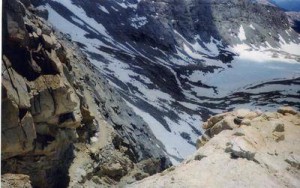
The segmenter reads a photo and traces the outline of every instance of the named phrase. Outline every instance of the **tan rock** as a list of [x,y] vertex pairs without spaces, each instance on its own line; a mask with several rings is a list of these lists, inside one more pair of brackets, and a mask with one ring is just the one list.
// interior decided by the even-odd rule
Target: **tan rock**
[[283,133],[275,132],[273,133],[273,137],[276,142],[282,141],[286,138],[285,137]]
[[30,97],[28,93],[26,82],[26,80],[20,75],[15,71],[13,69],[9,68],[10,69],[5,70],[3,74],[2,75],[2,85],[4,88],[5,89],[7,98],[14,101],[18,106],[20,108],[29,108],[30,106]]
[[44,45],[46,49],[50,49],[55,47],[55,42],[54,44],[55,40],[54,42],[53,40],[49,35],[43,34],[42,33],[42,38]]
[[251,126],[251,120],[249,119],[243,119],[241,123],[243,125]]
[[[32,105],[31,106],[31,111],[34,118],[35,122],[48,122],[50,117],[51,118],[54,115],[55,111],[55,102],[53,97],[49,90],[42,90],[44,91],[39,91],[38,93],[34,95],[33,99],[31,101]],[[58,118],[54,118],[57,119],[52,121],[57,122],[58,122]]]
[[289,106],[283,106],[285,107],[280,107],[277,112],[283,114],[284,115],[289,114],[296,115],[297,113],[297,111],[291,107]]
[[72,127],[74,128],[79,126],[82,118],[80,111],[80,101],[75,92],[64,78],[58,75],[46,75],[40,77],[33,82],[35,88],[35,92],[34,96],[32,100],[31,111],[33,114],[35,121],[40,123],[43,122],[51,124],[61,124],[60,127]]
[[226,130],[231,130],[237,127],[238,127],[238,125],[234,123],[234,117],[230,116],[226,116],[226,117],[211,127],[210,131],[210,135],[212,136],[220,133],[221,131]]
[[202,135],[197,139],[196,143],[196,147],[197,149],[203,146],[207,143],[210,138],[208,135],[204,134]]
[[235,114],[237,117],[250,119],[250,120],[258,116],[258,113],[253,111],[251,111],[248,109],[238,109],[235,113]]
[[34,40],[38,40],[39,38],[38,34],[34,32],[33,31],[32,36]]
[[1,187],[4,188],[31,188],[32,186],[31,187],[30,177],[28,175],[20,174],[12,174],[9,173],[1,175]]
[[207,122],[206,121],[203,125],[203,129],[208,129],[210,128],[215,124],[223,119],[226,114],[220,114],[213,116],[208,119]]

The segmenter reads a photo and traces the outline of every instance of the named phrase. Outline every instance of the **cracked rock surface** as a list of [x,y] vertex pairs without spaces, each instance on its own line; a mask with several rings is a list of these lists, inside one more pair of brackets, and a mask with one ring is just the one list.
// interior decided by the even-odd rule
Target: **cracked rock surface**
[[[206,128],[206,134],[200,137],[198,143],[198,149],[195,153],[182,163],[176,167],[169,168],[163,172],[130,185],[129,187],[230,187],[299,187],[300,183],[300,150],[299,146],[300,142],[300,113],[289,107],[282,107],[276,112],[255,112],[244,109],[226,113],[212,117],[202,126]],[[211,132],[215,126],[219,126],[224,120],[231,119],[233,125],[235,124],[233,119],[238,117],[242,119],[241,123],[231,126],[224,126],[222,130],[217,132]],[[246,118],[248,123],[243,123]]]

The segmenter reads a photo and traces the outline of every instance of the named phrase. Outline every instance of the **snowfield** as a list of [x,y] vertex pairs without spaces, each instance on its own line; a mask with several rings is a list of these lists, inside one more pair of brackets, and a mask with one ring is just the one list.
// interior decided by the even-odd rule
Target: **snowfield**
[[[177,53],[169,54],[155,47],[150,48],[156,53],[147,53],[136,44],[129,42],[118,42],[103,25],[87,15],[84,10],[74,4],[69,0],[52,0],[62,5],[77,16],[67,20],[53,7],[49,3],[39,8],[46,8],[49,12],[49,21],[58,30],[69,35],[73,41],[83,44],[81,48],[85,52],[92,63],[96,65],[109,81],[121,94],[129,106],[148,123],[155,136],[165,145],[165,151],[171,158],[173,163],[177,163],[195,151],[195,142],[201,131],[200,125],[209,115],[222,112],[236,108],[245,108],[267,110],[276,108],[284,103],[300,103],[300,98],[294,97],[300,94],[300,65],[299,61],[300,51],[300,45],[291,42],[287,42],[279,36],[281,47],[276,49],[266,45],[258,47],[243,43],[232,46],[224,47],[221,42],[211,37],[210,42],[203,42],[200,37],[196,35],[193,42],[188,42],[178,31],[174,30],[174,35],[181,39],[183,43],[176,47]],[[136,9],[139,2],[132,4],[119,1],[117,7],[98,6],[100,12],[109,16],[112,10],[125,9]],[[130,18],[130,25],[137,30],[145,26],[148,22],[147,18],[137,14]],[[217,59],[221,49],[236,55],[230,64],[226,64]],[[272,99],[275,103],[264,103],[260,97],[267,97],[267,92],[286,95],[284,99],[279,97]],[[148,74],[145,70],[158,66],[157,72],[163,70],[170,75],[156,75]],[[237,37],[242,41],[248,39],[244,28],[241,24]],[[185,72],[179,68],[188,66],[203,67],[195,69],[189,69]],[[97,38],[87,37],[90,32],[96,33]],[[162,87],[163,83],[169,83],[172,78],[172,84],[166,84],[167,90]],[[296,80],[286,85],[282,84],[287,80]],[[249,28],[256,30],[252,23]],[[215,68],[210,70],[210,66]]]

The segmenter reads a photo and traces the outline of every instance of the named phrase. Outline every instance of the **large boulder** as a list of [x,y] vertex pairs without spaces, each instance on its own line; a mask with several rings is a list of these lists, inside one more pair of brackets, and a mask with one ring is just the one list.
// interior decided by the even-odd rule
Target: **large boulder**
[[51,124],[61,124],[60,127],[70,127],[70,126],[75,128],[79,126],[82,118],[80,111],[80,101],[76,94],[74,90],[67,81],[67,80],[59,75],[45,75],[40,77],[33,82],[34,93],[35,93],[33,98],[31,101],[31,111],[33,115],[35,122],[43,122]]

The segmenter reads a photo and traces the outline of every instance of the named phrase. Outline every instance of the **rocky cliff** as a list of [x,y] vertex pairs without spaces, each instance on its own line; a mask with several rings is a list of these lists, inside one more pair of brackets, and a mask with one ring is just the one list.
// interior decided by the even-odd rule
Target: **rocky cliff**
[[160,171],[171,164],[163,152],[163,145],[156,139],[146,123],[132,111],[101,75],[96,67],[91,64],[85,55],[81,53],[76,44],[71,41],[64,35],[56,31],[42,18],[36,15],[44,15],[48,13],[36,9],[32,6],[30,0],[3,0],[3,35],[2,78],[1,167],[3,187],[9,187],[23,181],[27,181],[26,186],[43,187],[89,186],[96,185],[108,186],[143,178]]
[[232,112],[224,113],[210,118],[202,126],[206,131],[204,135],[199,138],[198,143],[198,150],[180,165],[168,169],[161,173],[145,179],[128,186],[129,187],[231,187],[299,187],[300,183],[300,152],[299,148],[300,140],[299,136],[300,132],[300,113],[289,107],[282,107],[276,112],[269,112],[263,113],[259,111],[251,111],[242,109]]

